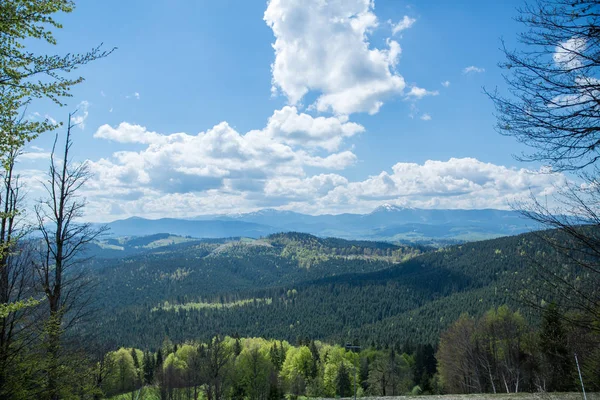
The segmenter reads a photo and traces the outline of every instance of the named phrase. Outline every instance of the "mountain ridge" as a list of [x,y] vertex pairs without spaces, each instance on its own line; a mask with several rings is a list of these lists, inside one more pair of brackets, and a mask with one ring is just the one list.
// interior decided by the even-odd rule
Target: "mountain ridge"
[[240,237],[258,238],[274,233],[291,231],[302,232],[324,237],[338,237],[346,239],[395,241],[417,243],[440,242],[461,242],[507,236],[531,231],[538,228],[533,222],[522,217],[518,211],[493,209],[424,209],[404,207],[385,203],[366,214],[328,214],[314,215],[304,214],[289,210],[280,210],[269,208],[247,213],[196,216],[192,218],[172,218],[150,219],[135,217],[113,221],[107,224],[110,229],[109,236],[143,236],[162,233],[199,238]]

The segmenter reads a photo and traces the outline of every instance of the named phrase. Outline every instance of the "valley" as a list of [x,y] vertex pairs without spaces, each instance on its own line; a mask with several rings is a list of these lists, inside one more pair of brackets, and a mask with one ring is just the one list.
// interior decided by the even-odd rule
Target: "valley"
[[[154,236],[131,239],[123,244],[146,244],[141,253],[119,258],[96,256],[91,266],[99,281],[100,293],[96,301],[99,308],[106,311],[106,317],[101,318],[106,337],[130,346],[158,346],[166,336],[178,342],[195,339],[206,339],[215,334],[270,337],[294,341],[305,338],[339,342],[356,340],[383,345],[401,344],[406,341],[435,344],[440,333],[464,311],[477,316],[494,306],[507,303],[518,307],[518,294],[515,290],[515,277],[527,276],[530,268],[522,251],[524,246],[542,246],[533,235],[515,236],[436,249],[424,246],[402,246],[381,242],[351,241],[294,233],[271,235],[259,240],[247,239],[195,240],[155,247],[162,237]],[[118,322],[124,320],[130,321],[125,327]]]

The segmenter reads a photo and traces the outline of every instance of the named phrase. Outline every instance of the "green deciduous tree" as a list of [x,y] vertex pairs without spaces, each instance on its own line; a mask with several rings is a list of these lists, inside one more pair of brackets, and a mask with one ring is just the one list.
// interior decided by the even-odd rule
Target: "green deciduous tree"
[[266,400],[269,396],[271,375],[274,370],[274,367],[269,359],[268,349],[254,344],[252,347],[244,348],[238,357],[237,366],[239,373],[238,375],[244,388],[247,397],[251,400]]
[[90,62],[106,56],[113,50],[104,50],[99,46],[84,54],[70,53],[64,56],[52,54],[37,54],[27,50],[26,43],[32,40],[39,40],[54,46],[57,43],[52,31],[63,27],[56,19],[56,14],[73,12],[75,2],[67,0],[7,0],[0,3],[0,52],[2,59],[0,66],[0,128],[3,132],[0,136],[0,157],[5,162],[5,156],[31,139],[54,126],[47,120],[40,122],[21,120],[17,123],[17,117],[24,107],[36,98],[46,98],[62,106],[63,99],[70,96],[70,88],[83,81],[82,77],[70,77],[70,72]]
[[108,395],[113,395],[132,391],[136,387],[137,374],[132,355],[132,351],[121,347],[119,350],[109,353],[107,357],[108,359],[107,365],[109,369],[102,386],[104,393]]

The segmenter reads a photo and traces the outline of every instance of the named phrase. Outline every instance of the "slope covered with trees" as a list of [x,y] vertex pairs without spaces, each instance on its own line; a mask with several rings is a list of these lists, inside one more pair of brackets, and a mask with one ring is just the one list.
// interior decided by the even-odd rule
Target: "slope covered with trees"
[[[309,235],[292,233],[274,235],[258,241],[227,240],[173,245],[150,250],[143,254],[121,259],[95,259],[93,267],[99,281],[97,305],[102,311],[101,325],[96,329],[97,339],[114,341],[120,345],[158,347],[166,335],[175,341],[205,340],[217,334],[284,339],[294,343],[307,338],[340,342],[358,340],[362,343],[383,346],[401,345],[405,342],[435,344],[441,332],[464,312],[479,316],[492,307],[506,303],[519,308],[519,289],[527,287],[532,278],[530,256],[544,253],[547,245],[535,233],[461,245],[435,250],[400,247],[385,243],[347,241],[336,239],[322,239]],[[538,322],[528,308],[522,313],[532,323]]]

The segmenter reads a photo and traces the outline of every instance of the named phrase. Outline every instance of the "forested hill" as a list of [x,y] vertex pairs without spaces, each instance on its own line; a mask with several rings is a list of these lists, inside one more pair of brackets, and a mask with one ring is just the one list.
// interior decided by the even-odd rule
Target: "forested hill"
[[[156,348],[166,336],[177,342],[193,339],[208,339],[216,334],[267,337],[294,341],[307,338],[341,342],[351,340],[383,345],[410,341],[414,343],[436,343],[441,332],[463,312],[479,315],[493,306],[512,302],[519,282],[529,279],[529,252],[543,251],[543,246],[533,233],[459,245],[438,250],[393,245],[388,243],[323,239],[306,234],[290,233],[272,235],[258,240],[244,239],[196,240],[166,243],[164,238],[148,241],[135,239],[147,249],[141,253],[119,258],[96,258],[92,266],[99,284],[96,303],[102,311],[94,328],[96,340],[121,345]],[[162,240],[163,246],[156,245],[156,240]]]

